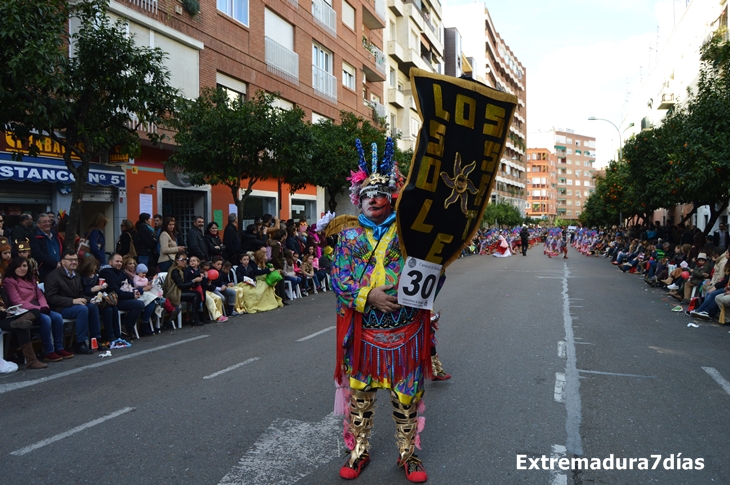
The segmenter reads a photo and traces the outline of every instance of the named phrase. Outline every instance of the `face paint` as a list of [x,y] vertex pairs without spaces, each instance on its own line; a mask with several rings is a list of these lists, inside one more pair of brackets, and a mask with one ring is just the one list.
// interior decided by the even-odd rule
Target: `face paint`
[[366,193],[361,199],[361,202],[363,214],[371,221],[377,224],[381,223],[392,213],[391,199],[388,193],[378,192],[373,197],[369,197]]

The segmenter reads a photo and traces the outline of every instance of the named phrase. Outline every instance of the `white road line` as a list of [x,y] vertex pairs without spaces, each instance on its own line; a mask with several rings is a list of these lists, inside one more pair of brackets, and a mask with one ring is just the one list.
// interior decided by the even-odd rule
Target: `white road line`
[[561,373],[555,373],[554,398],[555,401],[561,403],[565,402],[565,389],[566,379],[565,374]]
[[127,407],[107,415],[84,424],[71,429],[67,431],[46,439],[40,441],[32,445],[17,450],[10,453],[11,455],[22,456],[32,451],[68,437],[89,428],[97,425],[126,413],[130,412],[135,409],[131,407]]
[[326,328],[315,333],[297,340],[297,342],[302,342],[327,332],[336,328],[335,326],[329,326],[331,327]]
[[579,369],[578,372],[583,373],[595,374],[602,375],[619,376],[624,377],[649,378],[657,378],[657,376],[643,375],[630,374],[609,372],[595,371],[585,370]]
[[573,318],[570,313],[570,300],[568,292],[568,282],[570,275],[568,265],[564,262],[564,274],[562,283],[563,289],[563,314],[566,346],[565,399],[567,415],[566,420],[566,428],[567,436],[566,447],[569,452],[575,455],[583,455],[580,427],[582,418],[581,409],[581,398],[579,390],[580,384],[580,377],[577,367],[577,360],[573,327]]
[[730,394],[730,384],[715,368],[711,367],[702,367],[702,369],[720,385],[726,393]]
[[259,356],[254,358],[251,358],[245,361],[216,372],[210,375],[202,377],[204,379],[210,379],[222,374],[253,362],[259,360]]
[[15,383],[0,385],[0,394],[46,382],[87,370],[111,364],[150,353],[159,351],[201,339],[209,337],[209,335],[202,335],[192,338],[146,350],[125,355],[118,357],[114,356],[110,359],[103,360],[99,362],[81,367],[62,372],[46,377],[29,381],[23,381]]
[[566,358],[566,346],[565,341],[559,341],[558,344],[558,357],[561,358]]
[[[550,485],[567,485],[567,475],[564,473],[562,473],[557,469],[550,471],[551,478]],[[551,459],[555,459],[559,460],[566,457],[566,448],[565,446],[554,444],[556,445],[552,445],[551,454]]]

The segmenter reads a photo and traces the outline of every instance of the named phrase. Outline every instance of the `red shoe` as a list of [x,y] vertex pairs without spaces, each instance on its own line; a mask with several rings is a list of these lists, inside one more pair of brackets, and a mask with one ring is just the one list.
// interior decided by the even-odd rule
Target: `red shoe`
[[407,460],[406,460],[405,464],[401,464],[399,459],[397,465],[403,467],[408,480],[415,483],[421,483],[427,481],[428,476],[422,463],[420,459],[417,456],[413,455]]
[[58,362],[64,360],[61,356],[54,352],[49,353],[45,354],[44,360],[47,362]]
[[435,381],[442,381],[449,380],[452,376],[448,374],[441,372],[442,373],[434,374],[432,380]]
[[64,359],[69,359],[74,357],[74,354],[69,352],[64,349],[60,350],[55,353],[60,356]]
[[361,457],[356,460],[352,467],[350,467],[349,462],[349,455],[345,464],[341,467],[340,472],[340,477],[344,479],[350,480],[358,478],[358,477],[367,464],[370,462],[369,453],[364,453]]

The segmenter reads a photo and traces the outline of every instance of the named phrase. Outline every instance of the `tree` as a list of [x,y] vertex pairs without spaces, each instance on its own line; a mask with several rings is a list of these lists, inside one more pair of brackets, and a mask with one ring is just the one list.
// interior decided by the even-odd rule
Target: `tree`
[[486,209],[482,218],[483,224],[488,225],[498,224],[504,226],[512,227],[521,224],[524,219],[519,210],[511,204],[504,202],[499,202],[495,204],[491,203],[487,204]]
[[[107,0],[84,0],[71,4],[55,0],[28,2],[21,0],[6,0],[0,8],[0,34],[3,41],[3,59],[5,68],[0,95],[0,111],[5,130],[11,131],[16,140],[30,140],[28,148],[31,154],[38,153],[37,143],[46,138],[58,143],[63,150],[65,164],[75,179],[65,238],[67,248],[73,247],[80,216],[80,206],[91,163],[114,148],[135,157],[140,151],[139,132],[145,132],[150,140],[157,142],[161,137],[154,128],[169,115],[178,92],[169,85],[169,73],[163,65],[165,54],[162,50],[136,46],[120,20],[113,24],[106,14]],[[69,36],[66,31],[70,14],[78,19],[79,28]],[[73,53],[69,56],[69,42]]]
[[301,108],[295,107],[290,110],[283,110],[274,106],[275,96],[259,91],[252,100],[246,100],[241,97],[231,100],[222,89],[206,88],[196,100],[181,100],[177,107],[175,119],[170,124],[177,132],[174,138],[178,146],[168,162],[185,170],[194,184],[226,185],[229,189],[240,216],[243,212],[245,203],[257,182],[271,178],[289,178],[294,185],[306,182],[296,175],[311,163],[312,134],[303,120],[304,114]]

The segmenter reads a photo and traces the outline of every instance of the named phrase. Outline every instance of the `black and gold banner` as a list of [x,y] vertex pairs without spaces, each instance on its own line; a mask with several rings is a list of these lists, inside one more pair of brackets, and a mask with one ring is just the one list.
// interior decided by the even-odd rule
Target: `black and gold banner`
[[461,251],[471,240],[480,223],[499,169],[504,146],[517,102],[517,97],[493,89],[471,80],[436,74],[413,68],[410,73],[412,86],[422,123],[407,180],[397,202],[397,219],[399,239],[404,256],[410,256],[446,266],[459,257]]

